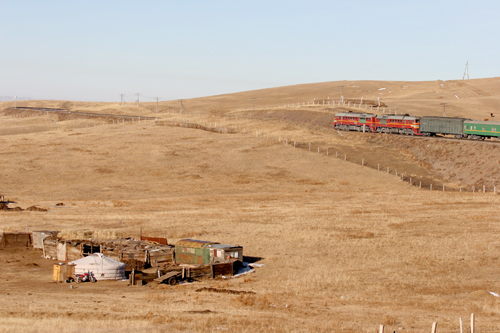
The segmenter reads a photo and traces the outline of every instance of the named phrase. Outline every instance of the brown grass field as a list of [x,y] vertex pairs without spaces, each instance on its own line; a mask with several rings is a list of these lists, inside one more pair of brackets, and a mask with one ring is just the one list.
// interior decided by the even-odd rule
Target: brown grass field
[[[500,326],[500,299],[488,292],[500,293],[500,231],[499,196],[493,193],[493,186],[499,186],[500,144],[333,131],[331,124],[332,115],[340,109],[323,106],[283,107],[288,104],[339,97],[338,85],[344,85],[345,98],[380,100],[399,112],[421,115],[443,115],[439,103],[448,102],[447,115],[483,119],[500,109],[500,78],[463,81],[406,82],[350,81],[310,84],[186,100],[184,113],[179,114],[179,102],[160,102],[160,113],[155,112],[156,103],[137,106],[114,103],[71,102],[71,110],[76,111],[159,117],[159,121],[178,120],[240,129],[233,135],[188,128],[156,125],[154,121],[110,124],[109,119],[41,114],[10,109],[14,103],[0,103],[0,158],[2,165],[0,194],[24,208],[33,205],[49,208],[48,212],[0,211],[1,229],[9,231],[38,230],[60,230],[69,237],[90,229],[98,237],[138,236],[140,227],[145,235],[166,235],[172,243],[185,237],[242,245],[246,256],[261,257],[264,266],[241,278],[208,280],[178,286],[128,287],[126,282],[102,282],[70,286],[51,283],[53,261],[42,259],[39,251],[24,249],[0,249],[0,332],[92,332],[98,330],[113,332],[290,332],[376,332],[382,323],[388,332],[429,332],[434,321],[438,323],[438,332],[459,332],[459,317],[463,317],[467,333],[470,313],[476,313],[476,332],[496,332]],[[203,286],[255,292],[252,296],[195,291]],[[66,101],[22,101],[17,106],[60,107]],[[470,192],[471,186],[488,188],[487,193]],[[406,177],[422,182],[425,188],[410,185]],[[249,97],[258,97],[254,111]],[[394,174],[396,169],[405,176],[405,181]],[[431,182],[437,190],[429,191]]]

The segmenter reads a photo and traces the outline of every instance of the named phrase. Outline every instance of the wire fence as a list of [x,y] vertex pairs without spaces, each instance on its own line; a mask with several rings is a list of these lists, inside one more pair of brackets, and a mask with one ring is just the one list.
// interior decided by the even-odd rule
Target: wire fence
[[[30,117],[44,115],[51,115],[51,112],[61,112],[67,115],[71,115],[79,117],[87,117],[91,119],[104,118],[103,122],[94,122],[80,127],[90,127],[104,125],[134,123],[154,123],[155,126],[162,126],[181,127],[202,130],[222,134],[235,134],[239,133],[246,134],[265,139],[284,145],[298,149],[306,150],[312,153],[322,154],[326,156],[339,159],[393,175],[412,186],[431,191],[456,192],[483,193],[490,193],[497,194],[497,184],[482,185],[476,186],[455,186],[447,185],[437,180],[419,176],[405,170],[399,169],[392,166],[367,160],[363,157],[349,155],[347,151],[327,145],[320,145],[316,143],[301,141],[285,136],[275,135],[259,130],[253,128],[240,127],[239,124],[227,124],[227,120],[237,121],[239,117],[231,115],[213,115],[210,117],[221,119],[223,121],[195,121],[188,119],[162,120],[156,117],[151,117],[73,112],[61,110],[52,111],[31,109],[32,113],[28,113],[24,112],[20,114],[10,113],[11,117]],[[52,115],[52,121],[58,128],[56,119]],[[178,113],[186,116],[195,114],[184,113]]]
[[[455,186],[447,185],[437,180],[415,175],[403,170],[379,163],[368,162],[364,157],[358,158],[349,156],[347,152],[331,146],[323,146],[309,142],[300,141],[284,136],[277,136],[255,129],[241,127],[238,125],[226,125],[221,122],[206,122],[198,123],[192,120],[180,119],[165,121],[157,121],[155,124],[159,126],[173,126],[198,129],[223,134],[234,134],[238,133],[249,134],[258,138],[270,140],[276,143],[288,146],[297,149],[307,150],[312,153],[319,154],[357,164],[363,167],[371,168],[381,172],[385,172],[398,177],[401,181],[406,182],[411,186],[424,190],[450,192],[490,193],[497,194],[497,184],[476,186]],[[230,116],[220,116],[223,118],[234,118]]]

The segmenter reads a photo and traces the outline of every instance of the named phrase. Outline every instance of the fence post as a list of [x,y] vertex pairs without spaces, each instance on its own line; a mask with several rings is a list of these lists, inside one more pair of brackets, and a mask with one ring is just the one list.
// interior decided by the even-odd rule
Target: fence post
[[338,152],[336,151],[335,157],[337,158],[338,156]]
[[419,188],[421,188],[422,187],[421,182],[420,180]]
[[473,193],[475,193],[475,186],[473,186],[472,189],[473,189]]
[[294,149],[296,146],[296,141],[294,141]]
[[433,322],[432,327],[432,333],[436,333],[437,326],[437,322]]
[[362,158],[362,166],[364,166],[364,158]]
[[485,193],[485,185],[483,185],[483,193]]
[[320,147],[318,147],[318,153],[320,153]]
[[378,171],[380,171],[380,164],[378,164]]
[[463,326],[462,317],[459,318],[460,329],[460,333],[463,333]]
[[311,144],[309,142],[309,152],[311,149]]
[[346,153],[345,156],[344,160],[346,160]]
[[430,184],[430,191],[432,191],[432,184]]
[[327,152],[326,150],[327,153],[327,157],[329,154],[329,148],[327,146]]
[[395,169],[395,173],[397,177],[398,176],[397,169]]
[[443,192],[445,192],[445,185],[443,185]]
[[384,333],[384,325],[380,325],[379,329],[379,333]]
[[387,167],[387,173],[390,173],[389,167]]
[[473,312],[471,315],[471,325],[470,323],[471,329],[471,333],[474,333],[475,329],[475,316]]
[[411,186],[412,184],[412,178],[410,176],[410,181],[409,182]]

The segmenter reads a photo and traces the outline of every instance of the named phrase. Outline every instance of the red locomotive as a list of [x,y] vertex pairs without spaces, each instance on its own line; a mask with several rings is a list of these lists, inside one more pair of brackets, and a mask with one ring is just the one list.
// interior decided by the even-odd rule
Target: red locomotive
[[338,130],[354,130],[360,132],[397,133],[407,135],[421,135],[419,130],[420,124],[420,118],[407,115],[378,115],[367,113],[360,113],[349,111],[351,112],[339,113],[335,114],[334,121],[334,128]]
[[420,124],[420,118],[418,117],[411,116],[407,115],[381,115],[377,116],[377,126],[376,131],[380,133],[395,133],[407,135],[421,135],[419,130]]
[[375,132],[377,127],[376,122],[377,115],[373,114],[350,112],[340,113],[335,114],[334,121],[334,128],[338,130],[355,130],[361,132]]

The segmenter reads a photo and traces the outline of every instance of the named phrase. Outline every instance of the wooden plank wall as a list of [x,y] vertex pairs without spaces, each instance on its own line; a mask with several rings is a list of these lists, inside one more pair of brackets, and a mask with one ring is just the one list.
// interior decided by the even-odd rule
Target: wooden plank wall
[[3,233],[2,241],[0,244],[3,247],[28,247],[32,245],[31,237],[30,233],[7,233]]

